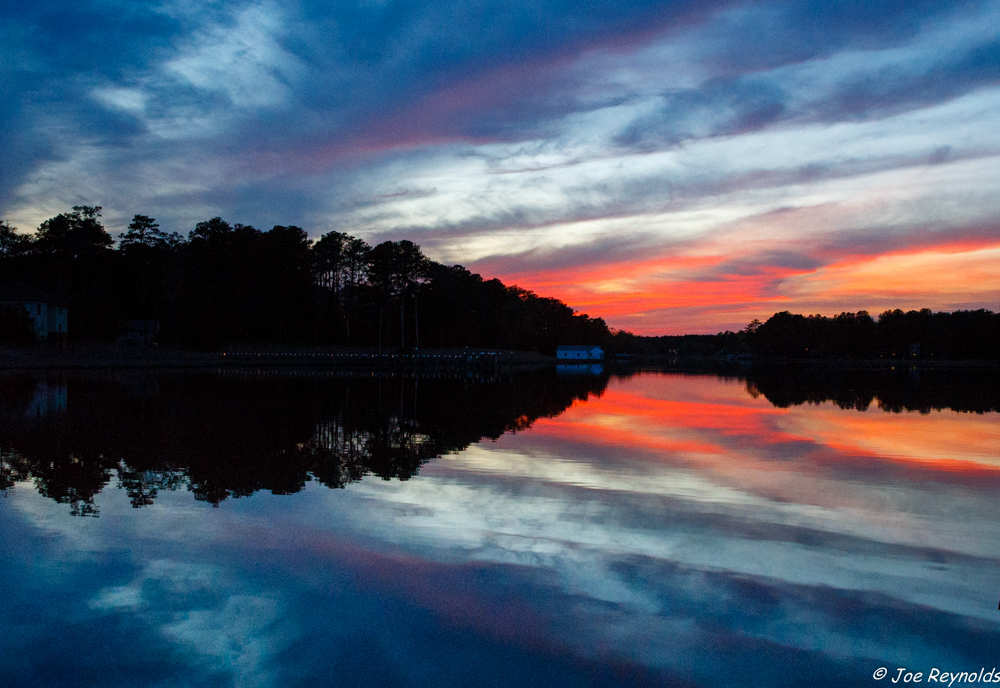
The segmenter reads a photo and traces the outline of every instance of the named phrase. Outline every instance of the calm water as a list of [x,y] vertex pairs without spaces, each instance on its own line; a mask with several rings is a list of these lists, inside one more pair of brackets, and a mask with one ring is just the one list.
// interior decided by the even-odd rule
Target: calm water
[[[783,371],[741,377],[648,372],[625,377],[544,374],[509,379],[361,378],[255,373],[160,375],[25,374],[0,376],[0,611],[0,678],[16,686],[292,686],[887,685],[898,669],[976,672],[1000,665],[1000,423],[996,374]],[[880,666],[891,672],[880,684],[871,677]]]

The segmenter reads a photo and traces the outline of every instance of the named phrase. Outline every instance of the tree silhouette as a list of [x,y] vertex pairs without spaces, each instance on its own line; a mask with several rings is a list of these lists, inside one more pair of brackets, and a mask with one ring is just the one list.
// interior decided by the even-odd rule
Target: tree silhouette
[[816,315],[805,316],[784,311],[775,314],[761,325],[744,331],[744,345],[757,354],[767,357],[800,358],[881,358],[905,360],[992,359],[1000,357],[1000,316],[988,310],[944,312],[935,313],[928,309],[905,311],[895,309],[883,312],[875,321],[867,311],[841,313],[833,318]]
[[160,225],[153,218],[136,214],[129,225],[127,232],[119,235],[119,248],[126,252],[134,247],[142,246],[151,249],[165,249],[177,246],[183,240],[179,233],[165,233],[159,229]]
[[10,305],[0,304],[0,343],[27,344],[33,342],[36,337],[33,321],[26,309],[18,305]]
[[58,215],[43,222],[30,245],[30,250],[9,271],[21,279],[41,288],[69,305],[69,331],[72,336],[80,338],[111,338],[116,335],[119,320],[122,316],[115,303],[117,268],[115,252],[111,251],[113,240],[100,222],[101,208],[97,206],[74,206],[71,212]]
[[0,221],[0,258],[20,256],[26,253],[31,249],[32,239],[30,236],[18,233],[17,228],[12,226],[5,221]]
[[261,253],[260,277],[262,284],[257,291],[264,301],[264,328],[280,343],[303,340],[310,330],[309,296],[314,270],[312,266],[313,257],[306,232],[298,227],[275,226],[260,237]]
[[372,249],[369,256],[370,270],[371,277],[385,307],[394,301],[398,306],[400,317],[400,348],[406,348],[406,303],[416,286],[425,280],[428,272],[429,262],[416,245],[407,240],[393,242],[389,241],[383,242]]
[[74,206],[72,213],[64,213],[43,222],[38,231],[34,244],[38,251],[66,258],[74,258],[97,255],[110,249],[114,242],[99,220],[101,206]]

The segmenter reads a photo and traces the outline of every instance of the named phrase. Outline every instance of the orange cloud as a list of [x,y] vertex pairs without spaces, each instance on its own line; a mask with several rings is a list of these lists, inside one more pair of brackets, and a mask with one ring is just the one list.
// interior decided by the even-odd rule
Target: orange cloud
[[812,273],[791,278],[782,287],[790,299],[815,302],[856,302],[860,296],[872,303],[881,303],[885,307],[917,308],[921,307],[944,308],[973,301],[988,304],[996,304],[1000,289],[1000,241],[987,244],[964,242],[862,257],[852,257],[826,266]]
[[511,271],[498,274],[503,280],[564,301],[579,311],[640,334],[676,334],[739,329],[753,318],[765,319],[779,310],[833,315],[845,310],[867,310],[876,314],[888,308],[949,310],[984,307],[996,309],[1000,292],[1000,239],[991,233],[958,241],[922,236],[913,240],[921,245],[902,249],[891,245],[876,253],[861,241],[841,246],[808,245],[781,237],[765,242],[754,231],[753,237],[736,232],[725,241],[714,239],[675,247],[676,253],[610,263],[525,272]]

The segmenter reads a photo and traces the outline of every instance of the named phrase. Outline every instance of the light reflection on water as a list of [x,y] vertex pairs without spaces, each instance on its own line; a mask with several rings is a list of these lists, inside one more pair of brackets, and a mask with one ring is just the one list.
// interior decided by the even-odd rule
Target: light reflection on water
[[[1000,423],[996,412],[961,413],[948,409],[887,413],[875,403],[775,405],[752,383],[708,376],[648,373],[588,383],[548,380],[477,389],[424,384],[421,398],[410,381],[377,390],[387,402],[391,442],[331,401],[345,390],[315,392],[317,382],[287,388],[288,399],[311,400],[295,412],[353,452],[354,478],[370,472],[374,454],[390,467],[415,457],[418,476],[402,481],[369,477],[337,490],[280,475],[283,465],[295,476],[331,465],[287,447],[308,444],[317,431],[285,437],[265,475],[209,476],[197,436],[181,442],[166,429],[149,434],[158,413],[178,422],[180,407],[217,382],[160,381],[147,398],[142,429],[114,427],[114,417],[74,416],[74,380],[67,381],[47,425],[32,417],[0,439],[0,448],[21,462],[21,479],[0,503],[3,557],[0,673],[17,685],[136,685],[274,685],[857,685],[881,666],[966,671],[992,667],[999,638],[997,543],[1000,539]],[[108,466],[109,484],[91,497],[99,518],[78,518],[54,499],[67,490],[87,491],[72,472],[79,465]],[[488,407],[457,424],[492,439],[473,444],[433,411],[473,404],[465,394],[491,399]],[[96,453],[123,435],[173,448],[132,461]],[[139,508],[120,475],[157,472],[175,477]],[[109,398],[126,387],[99,387],[92,381],[79,389],[114,408],[137,404]],[[213,479],[209,494],[250,497],[218,501],[216,510],[190,497]],[[72,455],[58,480],[42,460],[64,449]],[[218,399],[277,394],[241,383]],[[218,459],[231,468],[257,455],[248,450]],[[450,453],[428,463],[417,444]],[[374,386],[344,392],[372,401]],[[517,386],[548,403],[515,399]],[[55,448],[45,436],[72,427]],[[243,415],[275,411],[254,401]],[[27,385],[22,407],[38,397]]]

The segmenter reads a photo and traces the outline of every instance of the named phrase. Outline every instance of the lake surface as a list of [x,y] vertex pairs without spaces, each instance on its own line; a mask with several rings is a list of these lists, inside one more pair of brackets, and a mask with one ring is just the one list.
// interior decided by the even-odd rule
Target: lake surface
[[734,686],[876,685],[875,669],[921,671],[974,672],[1000,665],[1000,383],[995,372],[785,370],[724,376],[660,371],[610,377],[598,369],[497,378],[348,377],[305,371],[293,375],[251,370],[193,374],[24,373],[0,375],[0,677],[15,686]]

